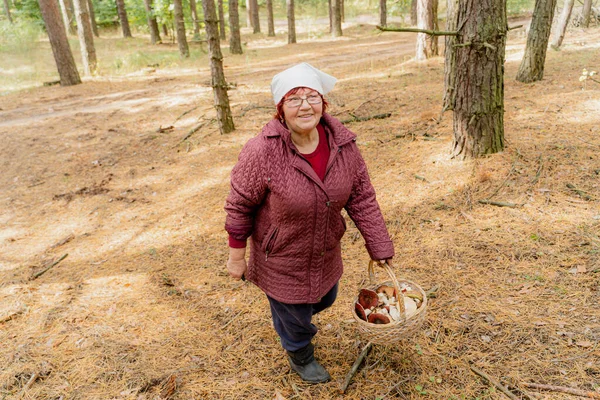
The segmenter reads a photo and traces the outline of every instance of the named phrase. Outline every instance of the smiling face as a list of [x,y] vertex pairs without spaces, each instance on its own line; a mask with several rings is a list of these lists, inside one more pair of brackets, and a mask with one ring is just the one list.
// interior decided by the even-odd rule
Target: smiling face
[[293,107],[289,104],[295,102],[290,99],[302,99],[315,98],[313,96],[317,96],[321,99],[320,94],[315,90],[307,88],[300,88],[295,93],[286,95],[283,100],[283,113],[286,124],[288,128],[293,133],[301,135],[308,135],[315,129],[321,118],[323,113],[323,104],[322,100],[317,104],[309,104],[308,100],[303,100],[299,107]]

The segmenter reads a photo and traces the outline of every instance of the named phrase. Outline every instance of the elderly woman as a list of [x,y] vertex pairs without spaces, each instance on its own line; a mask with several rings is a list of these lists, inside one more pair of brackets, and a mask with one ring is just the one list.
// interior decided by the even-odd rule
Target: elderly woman
[[[318,330],[311,320],[314,315],[331,306],[336,299],[339,281],[343,271],[340,242],[347,226],[341,212],[344,208],[363,236],[371,259],[391,262],[394,252],[364,161],[355,142],[357,137],[339,121],[326,113],[328,104],[322,96],[333,88],[337,79],[305,63],[300,63],[276,75],[273,79],[271,88],[277,111],[275,118],[266,125],[260,134],[245,145],[231,174],[231,188],[225,207],[227,214],[225,228],[229,234],[229,257],[226,268],[234,279],[245,278],[263,290],[269,300],[274,327],[288,356],[291,368],[304,380],[311,383],[327,382],[331,375],[315,360],[312,340]],[[250,250],[248,263],[245,258],[248,237]]]

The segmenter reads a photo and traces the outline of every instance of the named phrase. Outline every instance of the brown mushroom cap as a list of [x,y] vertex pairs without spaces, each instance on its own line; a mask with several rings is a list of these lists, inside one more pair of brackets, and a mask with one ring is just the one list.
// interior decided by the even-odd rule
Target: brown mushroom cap
[[390,320],[388,316],[378,313],[371,313],[368,318],[368,322],[370,323],[377,324],[386,324],[390,323]]
[[357,303],[355,303],[355,311],[358,316],[363,320],[367,321],[367,319],[365,311],[361,304]]
[[375,307],[378,305],[379,301],[377,294],[377,293],[371,290],[362,288],[364,289],[361,289],[358,298],[358,303],[365,309],[370,309],[371,307]]
[[396,290],[395,287],[391,286],[383,285],[378,288],[377,287],[376,293],[384,293],[386,294],[388,298],[396,297],[397,298],[396,294]]

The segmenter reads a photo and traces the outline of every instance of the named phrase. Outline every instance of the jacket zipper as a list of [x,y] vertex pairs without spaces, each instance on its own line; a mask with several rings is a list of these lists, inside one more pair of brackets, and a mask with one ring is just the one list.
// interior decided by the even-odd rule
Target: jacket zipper
[[268,259],[269,252],[272,247],[274,240],[275,237],[278,231],[278,228],[275,228],[271,235],[269,237],[267,241],[267,243],[265,247],[265,261],[269,260]]

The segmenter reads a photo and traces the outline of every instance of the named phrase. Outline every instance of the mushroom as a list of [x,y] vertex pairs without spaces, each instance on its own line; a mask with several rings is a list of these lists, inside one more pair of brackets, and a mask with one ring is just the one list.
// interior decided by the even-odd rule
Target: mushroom
[[365,314],[365,310],[360,303],[355,303],[355,311],[356,313],[362,320],[367,321],[367,315]]
[[358,298],[358,303],[365,309],[369,309],[372,307],[377,307],[379,303],[379,299],[378,298],[377,293],[371,290],[364,288],[360,290]]
[[417,312],[417,305],[415,301],[411,298],[407,297],[404,297],[405,313],[407,318],[409,318],[409,317]]
[[395,297],[395,288],[392,286],[382,285],[375,291],[379,294],[380,293],[385,293],[389,299]]
[[390,323],[390,319],[388,316],[378,313],[371,313],[368,318],[368,322],[370,323],[377,324],[386,324]]

